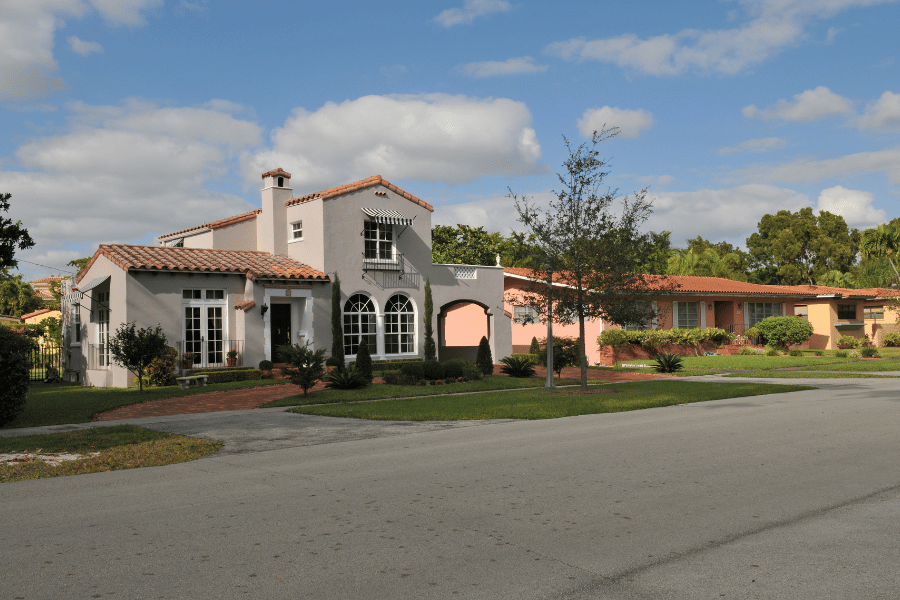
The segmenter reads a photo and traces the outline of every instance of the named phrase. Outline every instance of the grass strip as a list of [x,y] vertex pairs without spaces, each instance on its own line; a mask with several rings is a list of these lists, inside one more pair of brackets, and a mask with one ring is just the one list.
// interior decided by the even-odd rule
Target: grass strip
[[682,365],[687,369],[749,370],[758,371],[807,366],[820,368],[826,365],[840,364],[859,361],[857,358],[839,358],[832,356],[825,356],[821,357],[809,356],[794,357],[788,356],[774,356],[732,355],[730,356],[713,356],[683,357]]
[[837,373],[825,371],[807,371],[751,371],[731,373],[723,375],[723,377],[736,378],[804,379],[846,379],[869,378],[890,378],[895,376],[851,372]]
[[376,402],[356,402],[291,408],[291,412],[306,414],[381,420],[417,421],[434,420],[524,419],[544,419],[591,414],[618,412],[729,398],[816,389],[810,386],[752,383],[713,383],[670,380],[657,380],[599,386],[585,393],[562,389],[550,390],[543,388],[515,391],[500,391],[488,394],[475,394],[387,400]]
[[[326,389],[277,400],[265,404],[261,408],[283,407],[337,403],[447,394],[542,387],[545,383],[544,378],[516,378],[501,376],[489,376],[480,380],[463,383],[456,383],[437,386],[416,386],[379,384],[353,390]],[[576,385],[580,380],[559,378],[555,380],[557,385]]]
[[289,383],[289,380],[255,380],[212,384],[205,387],[192,387],[187,390],[181,390],[176,386],[145,388],[143,395],[136,388],[89,388],[76,384],[68,383],[54,384],[32,383],[29,388],[24,409],[17,419],[4,427],[5,429],[64,424],[84,423],[89,422],[94,414],[119,407],[150,401],[209,392]]
[[[900,360],[894,359],[886,360],[861,360],[857,362],[834,365],[830,365],[824,370],[833,371],[864,372],[896,371],[900,371]],[[815,370],[816,367],[807,367],[802,370],[807,371]]]
[[125,469],[174,464],[191,461],[208,454],[216,452],[224,445],[219,442],[192,438],[148,430],[130,425],[108,426],[69,432],[0,438],[0,453],[27,452],[42,454],[68,453],[75,454],[87,454],[99,452],[98,455],[64,462],[57,467],[40,460],[18,463],[0,464],[0,483]]

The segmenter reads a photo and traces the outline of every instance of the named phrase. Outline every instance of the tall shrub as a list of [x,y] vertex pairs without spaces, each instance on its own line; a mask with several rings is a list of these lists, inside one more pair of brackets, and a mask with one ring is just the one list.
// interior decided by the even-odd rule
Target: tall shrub
[[784,347],[804,342],[813,335],[813,325],[804,319],[794,316],[772,316],[758,322],[755,326],[766,343]]
[[175,385],[176,381],[175,371],[177,367],[178,353],[177,349],[170,346],[167,346],[164,352],[152,361],[147,369],[147,375],[151,386],[168,386]]
[[426,277],[425,290],[424,313],[424,333],[425,337],[424,348],[424,355],[425,360],[436,360],[436,351],[435,342],[433,336],[433,328],[432,324],[433,316],[433,304],[431,288],[429,279]]
[[332,338],[332,342],[331,357],[337,360],[340,367],[344,365],[345,359],[343,341],[342,313],[341,302],[341,283],[338,274],[335,272],[332,284],[331,312]]
[[283,346],[279,349],[280,357],[291,365],[289,372],[292,384],[300,386],[306,396],[308,391],[323,376],[325,348],[313,351],[308,342],[303,346],[296,344],[289,346]]
[[371,383],[373,378],[372,365],[372,361],[368,345],[365,340],[360,339],[359,348],[357,352],[355,364],[356,369],[360,377],[365,379],[367,384]]
[[476,364],[483,375],[491,375],[493,372],[493,359],[489,343],[486,337],[482,336],[479,345],[476,360]]
[[529,353],[535,356],[539,356],[541,351],[540,346],[536,337],[533,337],[530,346]]
[[5,327],[0,327],[0,427],[14,421],[24,407],[29,384],[29,354],[35,343],[24,336]]

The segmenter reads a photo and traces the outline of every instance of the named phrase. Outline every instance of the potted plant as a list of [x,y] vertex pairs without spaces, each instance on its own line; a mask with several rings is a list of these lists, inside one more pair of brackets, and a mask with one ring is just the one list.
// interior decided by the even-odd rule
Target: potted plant
[[238,353],[236,349],[232,349],[227,352],[226,356],[227,356],[226,362],[228,367],[232,367],[236,366]]
[[185,352],[182,356],[182,369],[192,369],[198,355],[196,353],[190,352]]

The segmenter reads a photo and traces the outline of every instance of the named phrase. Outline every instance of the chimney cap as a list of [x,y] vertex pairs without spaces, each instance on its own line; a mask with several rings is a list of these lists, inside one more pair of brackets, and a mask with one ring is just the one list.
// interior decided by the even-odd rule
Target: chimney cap
[[287,179],[291,179],[291,174],[285,171],[280,167],[262,174],[262,179],[269,177],[283,177]]

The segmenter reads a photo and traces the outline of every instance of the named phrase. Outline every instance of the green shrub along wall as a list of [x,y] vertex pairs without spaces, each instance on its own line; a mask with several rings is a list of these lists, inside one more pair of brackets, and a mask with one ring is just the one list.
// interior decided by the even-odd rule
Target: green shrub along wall
[[207,375],[207,383],[220,383],[251,380],[257,380],[262,378],[262,372],[258,369],[225,369],[221,370],[206,370],[190,371],[189,375]]

